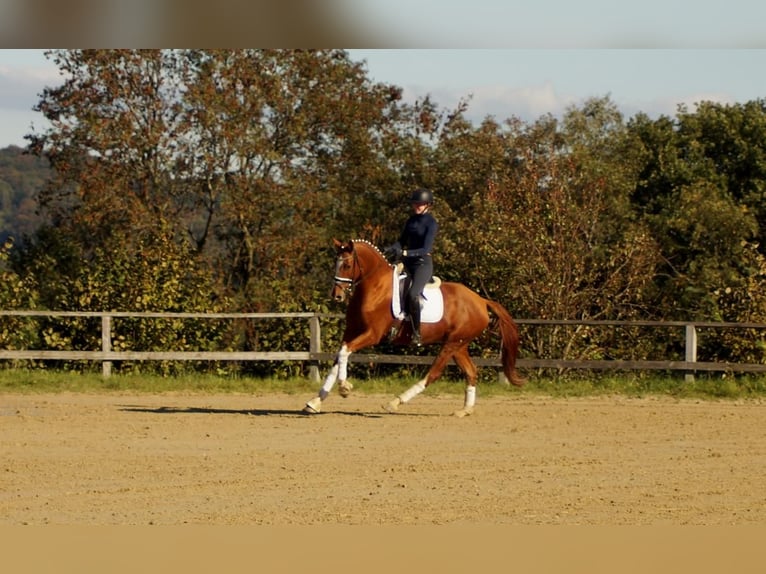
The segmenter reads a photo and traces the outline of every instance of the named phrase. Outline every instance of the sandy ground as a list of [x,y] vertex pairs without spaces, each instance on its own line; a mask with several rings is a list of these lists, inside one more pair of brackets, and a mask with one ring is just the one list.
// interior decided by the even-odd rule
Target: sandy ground
[[307,416],[299,413],[308,395],[144,395],[102,394],[0,395],[0,525],[171,525],[194,524],[219,525],[559,525],[766,525],[766,405],[762,402],[686,401],[618,398],[550,399],[519,395],[478,399],[476,415],[461,419],[450,415],[463,402],[457,396],[429,396],[427,391],[393,415],[379,408],[391,397],[356,395],[344,400],[333,394],[321,415]]

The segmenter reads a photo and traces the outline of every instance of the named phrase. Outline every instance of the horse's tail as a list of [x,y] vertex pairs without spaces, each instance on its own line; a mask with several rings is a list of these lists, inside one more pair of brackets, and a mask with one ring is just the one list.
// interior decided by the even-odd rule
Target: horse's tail
[[519,346],[519,334],[517,325],[508,312],[501,304],[490,300],[486,300],[487,305],[492,312],[497,316],[500,328],[502,342],[501,355],[501,359],[504,373],[510,383],[516,386],[523,386],[525,381],[516,370],[516,362]]

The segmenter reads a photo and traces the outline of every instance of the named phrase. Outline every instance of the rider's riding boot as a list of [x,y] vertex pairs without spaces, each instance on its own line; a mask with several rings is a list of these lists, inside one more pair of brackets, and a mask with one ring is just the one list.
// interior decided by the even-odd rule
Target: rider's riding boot
[[410,306],[410,318],[412,326],[412,343],[418,347],[422,346],[421,334],[420,333],[420,326],[421,312],[420,303],[419,299]]

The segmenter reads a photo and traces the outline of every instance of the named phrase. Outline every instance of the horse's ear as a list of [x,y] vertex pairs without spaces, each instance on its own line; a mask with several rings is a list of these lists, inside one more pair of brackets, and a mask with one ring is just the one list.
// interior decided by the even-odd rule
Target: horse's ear
[[334,238],[333,239],[333,243],[336,251],[341,252],[349,252],[353,250],[353,242],[351,241],[345,243]]

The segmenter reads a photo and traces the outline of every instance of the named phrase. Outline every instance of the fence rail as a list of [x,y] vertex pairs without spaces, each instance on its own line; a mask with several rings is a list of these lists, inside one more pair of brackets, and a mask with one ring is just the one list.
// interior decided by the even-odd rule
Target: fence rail
[[[0,311],[0,317],[82,317],[99,318],[101,323],[101,349],[87,350],[68,350],[0,349],[0,360],[79,360],[101,362],[103,377],[110,377],[113,361],[301,361],[311,363],[310,374],[312,379],[319,381],[319,363],[334,360],[335,353],[323,352],[321,348],[321,320],[342,319],[343,315],[316,313],[198,313],[50,311]],[[297,351],[114,351],[112,344],[114,335],[113,322],[114,318],[203,319],[226,319],[230,320],[253,319],[302,319],[309,322],[308,349]],[[697,361],[697,335],[699,329],[743,329],[766,330],[766,323],[655,321],[629,321],[516,319],[518,325],[559,326],[602,326],[625,327],[676,328],[684,330],[685,360],[588,360],[520,358],[517,362],[518,368],[547,369],[636,370],[663,370],[684,371],[688,379],[693,377],[693,372],[741,372],[766,373],[766,364]],[[351,355],[350,361],[359,363],[430,364],[434,356],[391,355],[365,352]],[[487,367],[501,367],[500,358],[475,358],[476,365]]]

